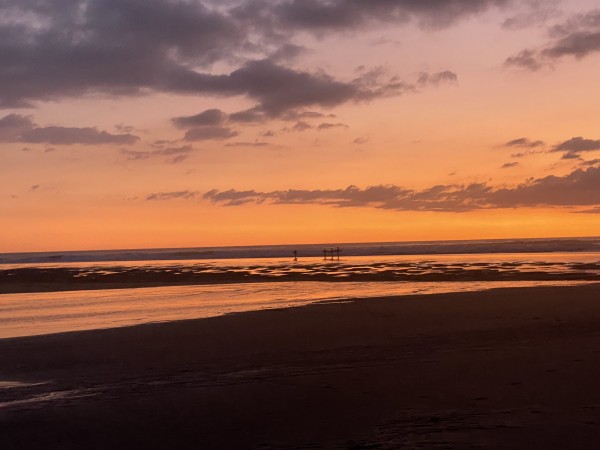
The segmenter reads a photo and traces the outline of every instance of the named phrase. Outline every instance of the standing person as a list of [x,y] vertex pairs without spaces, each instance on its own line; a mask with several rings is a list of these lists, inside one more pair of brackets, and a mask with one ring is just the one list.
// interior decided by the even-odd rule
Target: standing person
[[297,261],[297,250],[294,250],[293,253],[294,257],[294,261]]
[[340,258],[340,254],[341,248],[340,250],[339,245],[336,249],[337,257],[338,262]]
[[324,248],[322,252],[323,252],[324,261],[325,259],[326,261],[327,250]]

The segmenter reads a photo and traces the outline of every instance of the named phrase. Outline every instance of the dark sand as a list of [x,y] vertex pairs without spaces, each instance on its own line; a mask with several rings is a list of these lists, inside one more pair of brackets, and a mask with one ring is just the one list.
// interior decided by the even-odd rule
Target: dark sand
[[[483,292],[363,300],[341,304],[321,304],[292,309],[273,310],[208,319],[138,326],[127,328],[0,340],[0,381],[49,382],[41,385],[0,390],[0,421],[0,449],[125,449],[366,448],[453,449],[484,448],[519,449],[594,449],[600,441],[600,285],[499,290]],[[27,403],[22,400],[51,394],[46,401]]]

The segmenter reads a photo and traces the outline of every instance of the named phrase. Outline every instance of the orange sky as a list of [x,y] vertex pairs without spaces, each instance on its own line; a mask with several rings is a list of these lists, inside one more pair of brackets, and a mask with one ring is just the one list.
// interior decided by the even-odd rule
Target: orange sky
[[160,0],[151,7],[124,0],[120,10],[107,14],[108,2],[96,0],[84,8],[80,0],[66,2],[72,10],[35,10],[33,1],[14,2],[0,31],[15,27],[6,46],[6,63],[0,72],[0,252],[122,248],[524,237],[590,236],[600,234],[600,136],[598,129],[600,86],[600,13],[591,2],[465,1],[465,8],[452,9],[441,4],[430,10],[416,2],[387,2],[389,12],[346,1],[303,3],[273,0],[269,10],[239,12],[249,2],[192,2],[184,6]]

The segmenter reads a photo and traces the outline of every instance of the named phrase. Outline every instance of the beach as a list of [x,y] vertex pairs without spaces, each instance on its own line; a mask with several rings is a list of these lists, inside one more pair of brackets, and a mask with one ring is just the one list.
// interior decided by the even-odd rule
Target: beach
[[600,301],[600,284],[580,286],[541,287],[364,299],[233,314],[219,317],[0,340],[0,444],[3,449],[44,448],[48,449],[163,448],[507,448],[593,448],[600,438]]
[[600,134],[596,98],[600,98],[600,3],[587,0],[378,0],[0,0],[0,450],[327,450],[600,449]]

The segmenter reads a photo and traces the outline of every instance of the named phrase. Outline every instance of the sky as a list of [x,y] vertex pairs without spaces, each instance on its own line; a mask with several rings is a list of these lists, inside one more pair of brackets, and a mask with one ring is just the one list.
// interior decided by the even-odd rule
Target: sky
[[600,236],[600,9],[590,0],[0,0],[0,252],[275,244],[587,236]]

